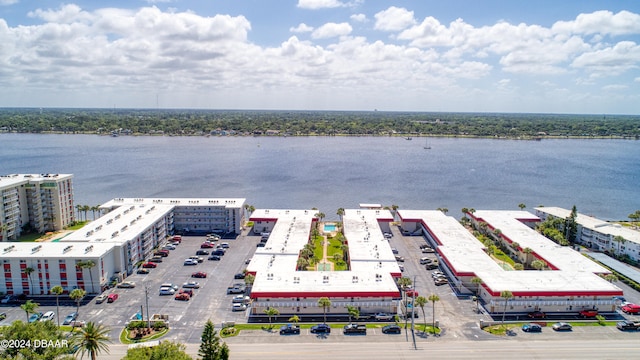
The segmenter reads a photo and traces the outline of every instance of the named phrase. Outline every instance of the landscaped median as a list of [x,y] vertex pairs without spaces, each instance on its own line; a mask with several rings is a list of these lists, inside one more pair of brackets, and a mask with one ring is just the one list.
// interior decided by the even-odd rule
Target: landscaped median
[[[262,331],[278,333],[281,326],[288,324],[286,323],[275,323],[271,324],[236,324],[224,327],[220,330],[220,336],[223,338],[231,337],[239,335],[243,331]],[[440,328],[435,328],[430,325],[425,326],[424,324],[415,324],[415,330],[419,332],[425,332],[428,334],[440,334],[441,330]],[[380,323],[373,323],[361,324],[365,325],[367,329],[376,329],[381,330],[384,326],[392,324],[397,325],[404,329],[404,324],[391,322],[387,323],[382,322]],[[348,323],[328,323],[329,327],[333,330],[334,329],[341,334],[344,327]],[[303,324],[297,323],[296,325],[300,326],[300,329],[311,329],[312,326],[316,325],[315,323]],[[410,328],[406,329],[410,331]]]
[[[503,324],[498,324],[490,325],[482,327],[484,331],[494,335],[504,336],[515,330],[521,329],[523,325],[528,324],[538,324],[544,328],[546,327],[551,328],[555,322],[543,321],[529,321],[527,322],[511,322]],[[598,320],[594,321],[588,321],[566,322],[573,327],[594,326],[616,326],[617,321],[609,321]]]
[[123,330],[120,335],[120,342],[124,344],[131,344],[149,341],[158,339],[165,335],[169,332],[169,327],[163,322],[155,322],[150,329],[146,321],[131,321]]

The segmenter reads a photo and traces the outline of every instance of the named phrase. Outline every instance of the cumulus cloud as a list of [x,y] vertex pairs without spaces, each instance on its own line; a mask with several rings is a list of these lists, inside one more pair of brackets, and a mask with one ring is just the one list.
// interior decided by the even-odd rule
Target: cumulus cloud
[[307,9],[312,9],[312,10],[325,8],[329,8],[344,7],[348,5],[341,1],[337,0],[299,0],[297,6],[297,7]]
[[640,15],[623,10],[615,14],[610,11],[603,10],[587,14],[581,14],[577,16],[575,20],[569,21],[558,21],[552,27],[553,32],[562,32],[586,34],[599,34],[612,35],[635,34],[640,33]]
[[0,6],[9,5],[15,4],[19,2],[19,0],[0,0]]
[[622,41],[611,47],[593,51],[585,52],[576,57],[571,66],[578,68],[584,68],[590,71],[597,72],[604,72],[610,74],[619,74],[631,69],[640,67],[640,46],[631,41]]
[[314,28],[304,23],[300,23],[299,25],[295,27],[291,27],[289,30],[290,32],[299,33],[311,32]]
[[361,13],[357,14],[352,14],[350,17],[351,20],[355,22],[367,22],[368,20],[366,15]]
[[389,31],[399,31],[415,24],[414,12],[406,9],[392,6],[387,9],[379,12],[374,15],[376,22],[374,28],[378,30]]
[[353,29],[348,23],[327,23],[314,30],[311,35],[313,39],[323,39],[342,36],[347,35],[351,33]]

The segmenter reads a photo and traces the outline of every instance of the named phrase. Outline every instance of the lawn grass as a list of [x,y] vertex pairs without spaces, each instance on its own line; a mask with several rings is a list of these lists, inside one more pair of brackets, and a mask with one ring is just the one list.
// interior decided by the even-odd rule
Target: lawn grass
[[119,339],[122,344],[131,344],[149,341],[158,339],[165,335],[169,332],[169,328],[166,328],[159,332],[152,335],[153,336],[144,337],[139,340],[128,339],[129,330],[126,328],[124,328],[120,335]]

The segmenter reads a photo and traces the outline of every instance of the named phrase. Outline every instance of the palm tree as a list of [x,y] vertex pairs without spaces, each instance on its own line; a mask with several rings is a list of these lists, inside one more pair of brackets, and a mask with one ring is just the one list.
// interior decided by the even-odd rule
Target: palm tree
[[513,267],[514,267],[514,270],[519,270],[517,271],[524,270],[524,265],[521,263],[515,263]]
[[292,323],[297,324],[300,320],[299,316],[295,315],[294,315],[287,320],[290,322],[294,322]]
[[109,351],[107,343],[111,342],[109,336],[109,329],[100,324],[98,325],[92,322],[90,322],[83,326],[79,331],[75,332],[72,338],[72,344],[78,347],[77,351],[79,351],[82,358],[85,353],[88,354],[91,360],[96,360],[99,353],[104,352],[109,353]]
[[336,213],[340,218],[340,219],[342,223],[342,218],[345,212],[345,209],[343,208],[338,208],[337,213]]
[[613,241],[617,243],[617,255],[620,256],[620,245],[625,243],[626,241],[627,240],[623,237],[618,235],[613,238]]
[[255,280],[255,276],[251,274],[246,274],[244,279],[245,285],[246,285],[248,289],[247,293],[250,294],[252,286]]
[[440,211],[444,214],[446,215],[448,211],[448,208],[442,207],[437,208],[436,210]]
[[75,206],[78,214],[78,218],[81,220],[82,219],[81,214],[81,213],[83,209],[83,205],[78,204]]
[[476,312],[479,313],[479,305],[480,291],[480,287],[483,282],[482,279],[476,276],[471,279],[472,284],[476,285]]
[[348,305],[345,307],[347,307],[349,318],[349,323],[353,322],[352,321],[352,317],[357,319],[358,318],[360,313],[357,307]]
[[70,298],[76,302],[77,309],[75,313],[79,314],[79,307],[80,303],[82,300],[86,295],[86,291],[83,289],[78,288],[73,290],[72,290],[70,294],[69,295]]
[[309,260],[304,257],[300,257],[297,261],[297,267],[299,271],[304,270],[306,270],[309,265]]
[[85,221],[88,220],[88,211],[92,210],[91,209],[91,206],[87,205],[83,205],[82,210],[84,214],[85,220]]
[[522,251],[525,255],[525,259],[524,263],[527,264],[529,264],[529,258],[531,253],[533,253],[533,250],[531,248],[527,247],[525,247]]
[[327,322],[326,317],[326,310],[331,306],[331,302],[329,298],[327,297],[321,297],[318,301],[318,306],[322,307],[323,309],[324,319],[324,323],[326,323]]
[[432,302],[432,326],[434,334],[436,333],[435,318],[435,303],[440,300],[439,296],[435,294],[433,294],[429,296],[428,300]]
[[500,297],[503,298],[505,303],[504,308],[501,324],[502,327],[504,324],[505,317],[507,308],[508,302],[512,297],[513,299],[513,294],[511,291],[505,290],[506,291],[501,291]]
[[614,274],[608,274],[604,276],[604,279],[612,283],[617,281],[618,279],[618,277]]
[[64,291],[64,289],[59,285],[57,285],[50,289],[50,292],[56,296],[56,308],[57,322],[58,328],[60,325],[60,319],[59,312],[60,314],[59,307],[59,297]]
[[88,269],[89,271],[91,286],[92,293],[95,292],[91,269],[96,266],[96,263],[92,260],[87,260],[79,263],[78,262],[78,266],[82,269]]
[[27,323],[30,315],[36,312],[39,306],[39,304],[34,302],[31,300],[27,300],[24,304],[20,305],[20,308],[25,311],[27,318]]
[[520,203],[519,205],[518,203],[518,207],[522,210],[524,210],[525,207],[526,209],[526,205],[524,203]]
[[419,306],[421,309],[423,314],[424,324],[424,333],[426,333],[426,327],[427,329],[426,320],[426,315],[425,310],[424,308],[428,300],[423,296],[419,296],[414,299],[414,306]]
[[321,212],[319,212],[315,214],[315,217],[319,218],[319,220],[316,224],[316,228],[317,228],[319,223],[323,221],[322,220],[325,216],[325,214]]
[[272,326],[272,318],[273,316],[277,316],[280,314],[278,310],[276,308],[272,307],[268,307],[268,308],[263,310],[263,312],[268,316],[270,327],[269,327],[271,330]]
[[35,270],[35,269],[31,267],[27,267],[23,269],[23,271],[27,276],[29,280],[29,294],[32,294],[32,291],[33,287],[31,274],[36,271]]
[[547,265],[545,261],[537,259],[539,260],[536,260],[532,261],[531,265],[534,269],[539,270],[543,270]]

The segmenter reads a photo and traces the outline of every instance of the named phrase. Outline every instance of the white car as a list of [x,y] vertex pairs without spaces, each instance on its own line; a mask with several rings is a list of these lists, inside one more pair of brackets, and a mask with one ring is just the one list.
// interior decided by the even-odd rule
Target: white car
[[99,304],[107,300],[108,295],[103,293],[103,294],[100,295],[96,297],[96,304]]
[[378,313],[375,315],[375,319],[379,321],[389,321],[393,319],[393,317],[391,314],[385,313]]
[[247,309],[247,305],[240,303],[233,303],[232,306],[232,311],[245,311]]
[[172,283],[164,283],[160,285],[161,288],[166,287],[171,288],[176,291],[178,291],[179,287],[176,285]]
[[238,295],[232,298],[232,303],[235,304],[248,304],[250,301],[250,296]]
[[55,316],[55,312],[51,311],[48,311],[41,317],[39,321],[41,321],[41,322],[54,320]]
[[184,288],[191,288],[198,289],[200,288],[200,284],[198,282],[194,281],[190,281],[185,283],[181,286]]
[[190,259],[185,259],[183,265],[187,266],[198,265],[198,261],[194,259],[192,259],[188,258]]
[[175,294],[175,290],[173,288],[167,287],[161,287],[159,291],[159,295],[173,295]]
[[420,259],[420,264],[423,265],[431,263],[433,261],[430,258],[424,257]]

